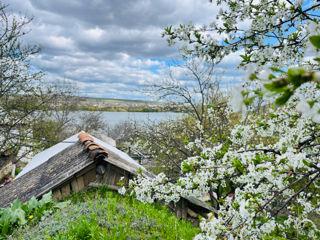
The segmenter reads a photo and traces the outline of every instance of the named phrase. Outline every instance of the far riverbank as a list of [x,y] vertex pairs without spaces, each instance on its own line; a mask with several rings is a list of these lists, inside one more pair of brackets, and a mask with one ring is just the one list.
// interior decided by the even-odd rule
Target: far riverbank
[[[154,123],[158,123],[165,120],[175,120],[184,116],[185,114],[186,113],[166,112],[114,112],[102,111],[101,114],[102,119],[111,127],[123,122],[129,121],[131,122],[135,122],[138,124],[149,123],[147,124]],[[86,111],[77,111],[72,113],[75,115],[73,116],[77,117],[81,117],[81,114],[88,112]]]

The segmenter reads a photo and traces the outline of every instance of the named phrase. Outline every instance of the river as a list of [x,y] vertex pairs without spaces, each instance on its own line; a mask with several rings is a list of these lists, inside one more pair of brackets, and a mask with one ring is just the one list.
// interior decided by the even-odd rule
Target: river
[[[146,122],[147,123],[157,123],[164,120],[170,120],[168,119],[174,120],[185,115],[185,113],[167,112],[101,112],[104,121],[111,127],[122,122],[129,121],[134,121],[142,124]],[[79,117],[83,113],[89,113],[84,111],[80,111],[75,114]]]

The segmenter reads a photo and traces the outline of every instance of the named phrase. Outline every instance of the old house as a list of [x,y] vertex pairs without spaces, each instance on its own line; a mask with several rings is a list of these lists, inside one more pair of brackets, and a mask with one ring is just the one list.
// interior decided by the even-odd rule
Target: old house
[[[47,192],[52,191],[54,200],[59,200],[67,196],[73,191],[79,191],[87,187],[101,184],[106,185],[112,190],[116,190],[120,187],[117,184],[122,177],[125,184],[132,178],[137,175],[137,171],[141,169],[143,175],[149,177],[155,176],[140,165],[126,154],[114,147],[102,141],[83,132],[81,132],[50,148],[36,155],[33,159],[12,182],[0,188],[0,207],[7,207],[17,198],[23,202],[27,201],[33,196],[39,198]],[[171,203],[169,207],[176,212],[177,217],[186,219],[188,217],[196,218],[200,215],[204,216],[208,213],[215,210],[211,206],[195,198],[183,198],[179,203],[175,204]]]

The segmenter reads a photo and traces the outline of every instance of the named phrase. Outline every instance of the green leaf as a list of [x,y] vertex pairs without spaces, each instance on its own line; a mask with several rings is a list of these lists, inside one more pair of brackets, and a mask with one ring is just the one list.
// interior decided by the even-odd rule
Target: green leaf
[[310,36],[309,39],[313,46],[317,48],[318,49],[320,49],[320,35],[313,35],[315,36]]
[[17,209],[21,208],[22,203],[18,200],[20,199],[16,199],[11,205],[11,210],[14,211]]
[[71,201],[69,199],[68,201],[60,202],[54,205],[56,206],[53,207],[61,209],[65,208],[70,205]]
[[257,89],[253,91],[257,96],[262,97],[263,97],[263,92],[262,94],[261,89]]
[[42,196],[41,200],[39,202],[39,206],[40,208],[46,204],[52,202],[52,192],[50,192]]
[[279,116],[273,113],[269,113],[271,114],[269,115],[271,119],[273,119]]
[[240,57],[244,59],[246,61],[251,60],[249,59],[251,58],[246,55],[240,55]]
[[210,141],[214,143],[218,142],[217,141],[217,138],[214,136],[212,136]]
[[250,75],[249,78],[251,80],[255,80],[257,78],[257,74],[254,74],[254,73]]
[[32,212],[31,211],[37,207],[39,203],[35,197],[34,196],[28,201],[27,206],[27,212],[28,214]]
[[270,67],[271,70],[275,72],[285,73],[286,72],[278,68],[272,67]]
[[10,225],[12,213],[11,209],[7,208],[3,210],[1,216],[0,220],[0,224],[1,228],[0,227],[1,233],[2,235],[6,235],[8,233]]
[[298,67],[293,67],[295,68],[289,68],[288,71],[288,76],[293,77],[301,76],[301,75],[306,73],[307,71],[306,69]]
[[235,159],[232,164],[232,166],[236,168],[236,169],[242,173],[244,170],[244,168],[240,160],[239,159]]
[[243,103],[247,106],[248,106],[254,101],[255,97],[251,97],[249,98],[245,98],[243,101]]
[[183,162],[183,165],[182,172],[186,172],[191,171],[194,169],[193,166],[192,166],[186,162]]
[[307,70],[303,68],[291,68],[289,69],[288,70],[288,79],[295,87],[299,87],[302,84],[308,81],[310,81],[311,76],[309,77],[305,77],[305,75],[307,72]]
[[261,163],[262,161],[262,160],[259,154],[258,155],[257,153],[256,158],[253,159],[254,164],[255,166]]
[[124,186],[124,182],[123,181],[119,181],[118,183],[117,181],[117,185],[121,187]]
[[202,153],[201,156],[202,159],[208,159],[209,157],[204,153]]
[[25,218],[25,213],[22,209],[18,208],[20,209],[15,209],[12,213],[12,221],[14,221],[19,220],[21,225],[23,225],[27,223],[26,219]]
[[311,101],[308,101],[308,103],[311,109],[317,101],[315,100]]
[[289,90],[287,90],[287,91],[283,93],[280,97],[276,99],[275,104],[279,106],[282,105],[284,105],[289,99],[293,94],[293,91]]
[[201,34],[200,34],[196,32],[195,31],[194,35],[197,39],[197,42],[201,43]]
[[264,84],[264,87],[268,90],[273,92],[280,93],[286,90],[287,90],[288,81],[287,83],[286,79],[280,79],[278,80],[271,82],[273,83],[268,84]]
[[272,79],[276,78],[276,76],[272,74],[269,74],[268,79],[269,80],[274,80]]
[[312,164],[308,162],[305,160],[303,160],[304,165],[310,167]]

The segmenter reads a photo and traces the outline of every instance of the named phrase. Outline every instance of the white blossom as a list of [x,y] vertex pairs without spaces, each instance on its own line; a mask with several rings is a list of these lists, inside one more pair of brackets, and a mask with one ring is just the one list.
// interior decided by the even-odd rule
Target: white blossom
[[233,112],[238,112],[242,109],[243,103],[242,89],[242,88],[238,86],[238,87],[233,88],[233,90],[231,92],[230,102],[229,103]]

